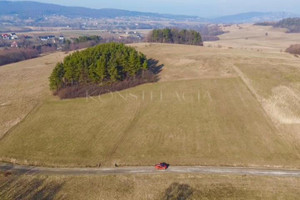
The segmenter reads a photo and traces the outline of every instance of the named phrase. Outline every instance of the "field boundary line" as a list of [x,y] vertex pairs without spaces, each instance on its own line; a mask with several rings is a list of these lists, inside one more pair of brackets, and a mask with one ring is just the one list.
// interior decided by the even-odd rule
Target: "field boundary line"
[[0,137],[0,141],[4,139],[8,135],[17,127],[27,119],[30,115],[39,110],[39,108],[44,104],[40,101],[37,101],[36,105],[22,118],[24,119],[21,119],[18,123],[13,126],[2,135],[2,137]]
[[129,131],[135,123],[137,120],[138,113],[140,112],[139,109],[140,106],[138,104],[135,108],[135,111],[134,111],[132,119],[130,120],[128,126],[126,128],[123,132],[119,140],[114,144],[112,148],[109,152],[107,156],[104,156],[107,158],[103,161],[105,162],[111,160],[111,158],[116,152],[119,146],[123,143],[130,133]]
[[253,96],[257,101],[260,106],[261,109],[266,118],[267,121],[270,127],[276,131],[277,133],[281,133],[280,132],[278,128],[275,123],[274,123],[272,118],[265,109],[263,105],[263,100],[264,100],[256,91],[250,82],[251,80],[248,79],[245,75],[238,67],[233,64],[232,66],[233,68],[240,78],[245,85]]

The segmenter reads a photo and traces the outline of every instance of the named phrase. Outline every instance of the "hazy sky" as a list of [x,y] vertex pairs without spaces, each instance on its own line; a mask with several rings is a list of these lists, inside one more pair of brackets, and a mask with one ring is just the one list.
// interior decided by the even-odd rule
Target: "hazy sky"
[[224,15],[242,13],[240,12],[259,11],[283,11],[295,13],[300,14],[300,0],[33,0],[35,1],[53,3],[62,5],[75,6],[80,6],[92,8],[114,8],[138,11],[156,12],[163,13],[178,14],[195,15],[205,17],[219,16]]

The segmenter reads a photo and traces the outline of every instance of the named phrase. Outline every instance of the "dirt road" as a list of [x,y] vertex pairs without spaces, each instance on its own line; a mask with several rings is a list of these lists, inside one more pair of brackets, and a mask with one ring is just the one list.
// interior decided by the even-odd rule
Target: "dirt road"
[[170,166],[167,170],[163,171],[158,171],[153,167],[130,167],[108,168],[55,168],[37,167],[23,166],[0,163],[0,172],[10,172],[14,174],[23,175],[23,174],[30,175],[62,175],[66,176],[71,175],[107,175],[130,174],[148,174],[179,173],[204,174],[221,174],[244,175],[267,176],[273,176],[296,177],[300,177],[300,170],[274,169],[245,168],[237,167],[214,167],[192,166],[194,167],[186,166]]

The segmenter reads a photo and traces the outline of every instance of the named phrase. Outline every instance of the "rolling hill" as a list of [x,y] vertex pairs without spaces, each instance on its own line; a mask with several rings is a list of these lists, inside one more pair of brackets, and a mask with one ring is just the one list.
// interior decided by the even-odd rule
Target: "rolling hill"
[[40,19],[41,17],[55,15],[68,17],[73,18],[105,18],[128,17],[144,17],[160,19],[161,18],[167,19],[186,20],[188,19],[193,20],[200,19],[199,17],[193,16],[175,15],[165,14],[151,13],[131,11],[116,9],[95,9],[79,7],[70,7],[51,4],[42,3],[29,1],[19,1],[15,2],[11,1],[0,1],[0,16],[6,15],[10,15],[17,16],[23,19],[27,19],[29,18],[36,19]]
[[247,12],[249,13],[244,13],[232,15],[224,16],[213,19],[210,21],[217,23],[252,23],[270,21],[278,21],[285,18],[294,17],[299,16],[300,15],[284,12]]
[[[155,20],[167,19],[168,20],[189,21],[193,21],[211,23],[248,23],[270,21],[277,21],[286,18],[300,16],[292,13],[282,12],[254,12],[242,13],[233,15],[223,16],[215,18],[208,18],[200,17],[201,13],[197,16],[178,15],[168,14],[163,14],[147,12],[141,12],[107,8],[103,9],[95,9],[80,7],[72,7],[28,1],[0,1],[0,16],[8,16],[17,17],[24,20],[25,19],[44,20],[43,17],[52,16],[63,16],[69,18],[93,18],[97,19],[104,18],[143,18]],[[1,17],[0,20],[1,23]]]

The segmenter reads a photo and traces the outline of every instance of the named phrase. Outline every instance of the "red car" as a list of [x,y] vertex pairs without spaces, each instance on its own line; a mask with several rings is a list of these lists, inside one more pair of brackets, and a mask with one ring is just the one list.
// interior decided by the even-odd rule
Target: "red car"
[[170,166],[166,163],[158,163],[160,164],[156,164],[155,167],[157,170],[165,170]]

